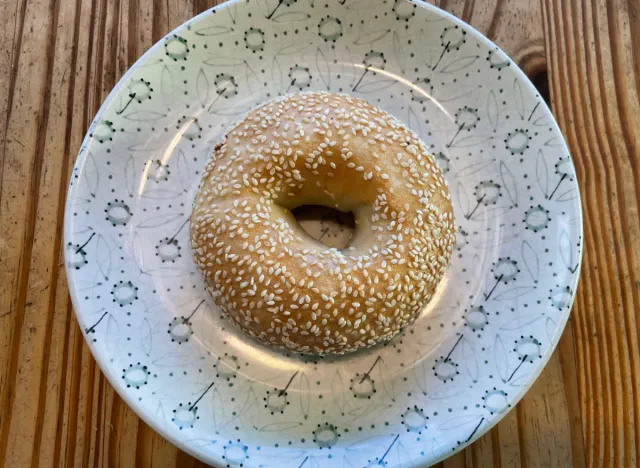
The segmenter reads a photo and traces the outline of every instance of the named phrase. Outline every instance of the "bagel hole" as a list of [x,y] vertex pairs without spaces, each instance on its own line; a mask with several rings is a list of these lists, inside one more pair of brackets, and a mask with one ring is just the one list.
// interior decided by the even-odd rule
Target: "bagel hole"
[[329,247],[340,249],[347,247],[352,237],[355,230],[355,218],[352,212],[343,212],[327,206],[317,205],[301,205],[291,210],[291,212],[302,229],[309,235],[318,241]]

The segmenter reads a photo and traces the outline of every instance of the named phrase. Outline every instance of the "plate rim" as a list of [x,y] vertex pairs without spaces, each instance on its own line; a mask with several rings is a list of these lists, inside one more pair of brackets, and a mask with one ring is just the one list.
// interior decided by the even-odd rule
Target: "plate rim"
[[[97,365],[115,391],[131,410],[157,433],[180,449],[192,456],[206,463],[226,464],[211,452],[209,457],[186,443],[186,438],[180,438],[172,432],[162,429],[155,419],[144,411],[142,406],[137,403],[133,395],[126,391],[112,366],[93,344],[82,330],[80,311],[85,307],[81,305],[75,282],[70,280],[72,270],[69,264],[71,258],[68,249],[64,249],[65,270],[69,292],[75,317],[85,340]],[[574,288],[574,293],[571,297],[565,312],[556,325],[553,339],[539,360],[538,364],[528,376],[527,381],[514,395],[510,408],[502,413],[494,413],[487,423],[470,438],[440,456],[412,466],[430,466],[446,459],[466,448],[495,427],[505,416],[511,412],[531,388],[547,365],[558,345],[572,311],[581,274],[584,249],[580,248],[578,255],[578,267],[571,283]],[[79,149],[74,165],[74,170],[82,167],[87,160],[84,151],[91,139],[89,129],[112,104],[116,95],[139,66],[162,46],[164,40],[189,25],[214,11],[219,11],[248,0],[227,0],[192,17],[167,33],[142,54],[127,70],[117,82],[104,100],[90,123]],[[538,91],[517,63],[496,44],[473,26],[450,13],[423,0],[390,0],[410,3],[439,15],[451,24],[465,28],[474,38],[490,49],[499,50],[511,63],[516,77],[520,84],[524,84],[528,92],[539,96]],[[551,109],[545,100],[541,99],[540,103],[552,118],[550,124],[562,139],[560,148],[568,157],[574,169],[577,196],[576,209],[576,232],[584,242],[584,231],[582,197],[574,160],[563,133]],[[63,233],[63,245],[71,242],[72,236],[71,227],[73,223],[71,212],[71,201],[77,186],[70,181],[66,193]],[[382,2],[386,0],[372,0]]]

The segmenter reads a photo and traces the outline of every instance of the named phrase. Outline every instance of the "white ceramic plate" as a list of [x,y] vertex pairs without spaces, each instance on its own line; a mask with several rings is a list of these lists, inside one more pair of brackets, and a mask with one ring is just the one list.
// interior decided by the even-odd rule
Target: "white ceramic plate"
[[[526,77],[504,53],[468,25],[425,3],[387,0],[250,0],[230,2],[194,18],[161,40],[128,71],[99,111],[80,150],[68,195],[65,229],[67,275],[77,315],[96,360],[119,394],[151,426],[186,451],[212,464],[257,467],[300,467],[423,466],[447,456],[485,433],[520,399],[544,367],[567,321],[580,268],[582,227],[579,194],[571,159],[551,112]],[[342,357],[317,359],[286,354],[261,345],[242,334],[216,310],[190,257],[187,222],[200,171],[228,124],[254,106],[278,94],[309,89],[350,92],[384,108],[408,124],[430,145],[450,184],[459,233],[454,260],[435,298],[416,323],[386,345]]]

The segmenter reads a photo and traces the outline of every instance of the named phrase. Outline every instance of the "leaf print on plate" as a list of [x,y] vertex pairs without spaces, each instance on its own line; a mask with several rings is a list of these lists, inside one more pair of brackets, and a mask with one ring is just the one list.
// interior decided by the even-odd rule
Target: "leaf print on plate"
[[86,281],[78,280],[78,291],[83,293],[85,294],[88,292],[93,291],[97,288],[103,285],[103,283],[99,281]]
[[344,415],[346,406],[346,390],[344,382],[341,374],[339,369],[337,369],[333,377],[331,386],[332,394],[332,401],[335,406],[342,415]]
[[130,240],[127,246],[131,258],[137,267],[139,273],[144,273],[146,268],[145,263],[145,244],[142,237],[137,231],[134,231]]
[[514,377],[509,380],[508,385],[511,387],[520,387],[520,388],[524,387],[528,387],[528,382],[527,375],[525,372],[523,375],[517,376]]
[[[552,118],[547,114],[545,114],[538,117],[533,118],[533,120],[530,120],[532,124],[536,127],[541,127],[548,128],[551,124],[552,126]],[[534,108],[534,110],[531,115],[533,115],[533,112],[538,108]]]
[[253,387],[249,387],[246,396],[244,404],[238,412],[240,421],[246,426],[256,430],[260,425],[260,404]]
[[489,135],[468,135],[470,136],[461,137],[457,139],[451,144],[447,147],[454,148],[467,148],[481,145],[489,141],[493,140],[494,137]]
[[513,82],[513,93],[514,103],[517,111],[521,119],[524,119],[525,113],[524,92],[523,94],[522,86],[519,79],[515,78]]
[[510,206],[491,206],[478,211],[470,218],[474,221],[487,221],[498,218],[502,217],[506,213],[514,209]]
[[507,381],[509,374],[509,366],[506,348],[500,334],[496,334],[494,343],[493,348],[494,362],[500,378],[503,382]]
[[347,456],[348,455],[344,455],[342,461],[342,468],[355,468],[355,466]]
[[[160,140],[157,136],[153,136],[155,137],[144,141],[132,144],[127,147],[127,151],[134,153],[162,153],[166,150],[165,142]],[[134,158],[134,163],[137,159],[137,155],[132,155]]]
[[495,92],[492,89],[488,95],[487,104],[487,108],[486,113],[494,133],[496,132],[499,124],[499,120],[500,110]]
[[577,266],[577,260],[575,255],[574,257],[574,248],[572,244],[568,234],[566,230],[563,230],[560,235],[559,240],[559,253],[563,263],[566,268],[572,273],[576,270]]
[[112,263],[112,250],[104,236],[98,234],[96,239],[94,257],[100,273],[101,279],[108,281],[111,273]]
[[382,39],[392,31],[388,29],[386,30],[377,30],[365,32],[356,38],[353,42],[354,45],[359,46],[366,45],[370,45]]
[[450,400],[455,398],[468,392],[469,390],[469,384],[461,384],[453,383],[450,381],[446,382],[442,382],[429,392],[427,392],[427,397],[431,400],[437,401],[446,400]]
[[350,423],[358,420],[364,415],[372,411],[373,411],[374,405],[369,403],[359,406],[354,407],[350,409],[346,412],[346,417],[345,421]]
[[194,354],[179,354],[173,353],[160,357],[152,362],[153,365],[159,367],[173,368],[174,367],[183,367],[193,363],[201,362],[207,358]]
[[146,190],[140,195],[142,199],[143,198],[155,200],[167,200],[176,199],[182,195],[182,193],[177,191],[166,189],[159,189],[154,189]]
[[351,80],[347,86],[352,89],[361,73],[361,70],[356,66],[360,64],[359,63],[351,49],[347,44],[344,49],[344,53],[347,55],[347,60],[343,61],[342,64],[341,75],[351,76]]
[[215,434],[219,434],[226,429],[227,426],[232,422],[231,407],[228,403],[224,401],[218,389],[214,387],[211,393],[211,418]]
[[306,374],[302,373],[299,376],[298,390],[299,392],[299,401],[301,414],[303,415],[304,419],[308,419],[310,404],[311,397],[310,390],[310,385],[309,380]]
[[227,8],[223,8],[228,15],[231,22],[231,24],[236,25],[237,11],[237,4],[234,2],[230,2],[230,3]]
[[[288,449],[280,447],[276,447],[260,446],[259,452],[264,458],[264,462],[263,467],[266,468],[268,467],[279,468],[283,466],[299,467],[306,457],[308,460],[308,453],[306,450],[294,449]],[[282,465],[290,461],[292,465]]]
[[448,419],[434,428],[439,431],[448,431],[461,428],[469,428],[471,429],[477,425],[479,421],[484,417],[480,414],[469,414],[467,415],[458,416]]
[[381,447],[387,447],[395,439],[395,435],[389,434],[383,434],[385,435],[371,436],[351,443],[345,447],[345,452],[371,452],[380,448]]
[[390,88],[399,83],[394,79],[374,79],[376,78],[362,82],[357,88],[357,92],[363,94],[378,92]]
[[153,216],[141,221],[136,227],[140,229],[144,229],[155,228],[168,225],[177,221],[181,219],[184,219],[185,215],[184,213],[169,212],[158,215]]
[[556,136],[546,140],[543,144],[544,146],[549,147],[560,147],[564,145],[564,139],[560,136]]
[[[413,457],[409,454],[408,448],[406,446],[402,441],[398,440],[399,441],[395,444],[395,448],[389,452],[389,454],[385,459],[384,454],[380,461],[387,463],[392,463],[394,462],[400,466],[407,463],[411,462]],[[390,455],[395,454],[395,458]]]
[[260,103],[262,99],[261,96],[261,86],[260,81],[256,73],[246,60],[245,63],[245,82],[250,92],[256,103]]
[[156,408],[154,415],[158,420],[161,424],[163,428],[166,428],[166,422],[168,418],[167,417],[165,412],[164,407],[161,401],[159,401]]
[[417,351],[415,359],[416,363],[413,367],[414,378],[417,385],[424,395],[428,394],[427,393],[428,372],[428,367],[427,360],[422,358],[422,353],[418,352]]
[[259,432],[282,432],[290,430],[299,428],[303,426],[303,423],[296,421],[284,421],[282,422],[270,423],[262,426],[256,430]]
[[179,148],[176,159],[177,173],[182,191],[186,193],[189,189],[191,187],[192,181],[189,165],[185,154],[183,150]]
[[226,35],[234,31],[233,28],[228,27],[224,26],[219,26],[216,25],[212,26],[207,26],[199,28],[194,28],[193,30],[196,35],[201,36],[217,36]]
[[137,179],[135,171],[135,162],[133,156],[129,156],[125,165],[124,166],[124,179],[126,188],[128,193],[130,197],[134,196],[135,187],[136,179]]
[[100,180],[100,174],[96,160],[94,154],[90,151],[87,156],[85,165],[82,172],[86,188],[91,196],[95,198],[97,192],[99,188]]
[[184,441],[189,445],[195,447],[205,447],[213,445],[217,443],[217,442],[218,441],[205,438],[202,438],[198,439],[191,439]]
[[116,318],[111,314],[107,315],[106,332],[105,338],[106,344],[106,351],[109,358],[112,363],[119,349],[120,337],[120,327]]
[[405,61],[405,54],[403,48],[401,44],[400,39],[396,30],[393,30],[393,47],[394,57],[401,72],[403,74],[406,66]]
[[368,10],[372,9],[372,3],[367,0],[339,0],[339,3],[346,6],[347,11],[358,12],[364,10]]
[[123,114],[122,117],[130,121],[137,122],[156,122],[161,119],[167,117],[167,114],[155,111],[133,111],[126,114]]
[[195,271],[181,268],[175,268],[167,267],[165,268],[152,268],[143,272],[146,275],[153,277],[178,278],[177,277],[195,276],[199,274]]
[[463,337],[460,345],[462,353],[462,361],[467,374],[470,379],[473,383],[477,382],[479,370],[478,360],[478,356],[470,340]]
[[558,202],[566,202],[578,199],[579,198],[579,194],[578,190],[574,187],[561,194],[554,197],[554,200]]
[[499,165],[499,169],[502,185],[505,190],[513,206],[518,207],[518,190],[516,182],[512,172],[505,163],[501,161]]
[[507,331],[519,330],[529,326],[539,320],[545,318],[539,314],[528,314],[530,315],[518,316],[515,318],[502,323],[499,328],[500,330]]
[[456,198],[460,206],[461,211],[464,215],[464,217],[468,219],[471,214],[471,201],[467,193],[465,186],[462,182],[458,182],[456,186],[456,194],[457,194]]
[[418,135],[422,134],[421,122],[412,107],[409,107],[408,110],[407,124],[411,130],[412,130]]
[[462,70],[466,69],[475,63],[480,57],[479,55],[474,55],[470,56],[459,57],[452,60],[449,63],[441,65],[440,70],[440,74],[445,74],[456,73]]
[[243,58],[238,57],[234,56],[220,56],[216,55],[203,60],[203,64],[218,68],[235,67],[243,66],[245,62]]
[[272,86],[277,90],[279,94],[283,93],[285,86],[285,75],[277,56],[274,56],[272,60],[271,69],[271,74]]
[[539,149],[537,154],[536,165],[536,180],[538,185],[544,196],[544,198],[548,198],[549,188],[549,173],[548,166],[543,153],[542,149]]
[[520,286],[503,291],[493,296],[493,300],[498,301],[504,301],[513,300],[520,297],[525,296],[533,292],[537,288],[534,286]]
[[442,442],[436,438],[434,437],[433,437],[430,442],[430,451],[433,453],[438,453],[442,450],[443,446]]
[[[438,100],[442,106],[446,103],[447,107],[461,101],[465,98],[472,101],[475,106],[476,103],[475,98],[482,88],[482,86],[473,85],[469,86],[461,86],[448,91],[452,93],[450,94],[440,96]],[[453,94],[454,91],[457,91],[457,93]]]
[[480,172],[496,162],[496,159],[492,159],[487,161],[481,161],[474,163],[459,170],[455,175],[456,178],[460,178],[472,175]]
[[538,256],[533,249],[531,245],[527,240],[523,240],[521,246],[521,252],[523,260],[525,267],[530,275],[535,284],[537,281],[540,269],[540,264]]
[[153,334],[151,326],[149,320],[145,317],[143,320],[140,330],[140,342],[142,349],[146,356],[150,356],[151,355],[153,340]]
[[[401,444],[398,442],[399,434],[397,434],[390,443],[379,456],[369,458],[367,468],[371,467],[380,466],[384,466],[394,460],[398,463],[402,464],[408,460],[405,455],[406,450],[399,451],[398,448]],[[401,447],[404,449],[404,446]]]
[[216,108],[209,108],[209,113],[222,117],[235,117],[244,115],[248,112],[255,107],[252,103],[245,102],[235,106],[229,106],[222,104],[218,107],[216,104]]
[[316,55],[316,65],[320,78],[326,87],[327,91],[331,89],[331,73],[330,66],[320,46],[318,45]]
[[206,107],[209,101],[209,82],[203,68],[200,69],[196,78],[196,94],[202,108]]
[[303,22],[311,19],[311,15],[307,13],[301,11],[299,12],[284,12],[275,16],[271,18],[275,23],[279,23],[283,24],[288,23]]
[[140,65],[140,69],[150,68],[154,68],[158,65],[162,63],[163,63],[163,59],[159,58],[151,58],[153,59],[149,59],[146,63],[141,63]]
[[311,45],[310,43],[294,43],[285,46],[278,50],[275,56],[295,56],[297,57],[303,54]]
[[173,101],[175,89],[173,73],[171,71],[168,66],[164,65],[162,69],[160,76],[160,88],[163,99],[166,106],[170,106]]

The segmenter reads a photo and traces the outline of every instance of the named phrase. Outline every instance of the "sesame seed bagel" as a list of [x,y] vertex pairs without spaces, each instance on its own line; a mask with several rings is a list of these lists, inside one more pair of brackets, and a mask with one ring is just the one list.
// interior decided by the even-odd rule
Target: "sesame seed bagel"
[[[273,99],[253,110],[229,130],[207,164],[193,208],[190,225],[192,252],[210,291],[222,309],[249,334],[271,345],[304,353],[321,354],[345,353],[390,339],[419,314],[431,298],[449,262],[455,240],[454,218],[448,188],[441,172],[423,142],[410,129],[384,111],[360,99],[346,95],[323,92],[306,92]],[[307,204],[330,206],[355,213],[356,229],[346,249],[329,248],[305,233],[289,210]]]

